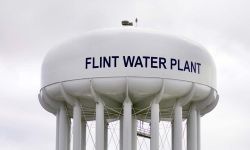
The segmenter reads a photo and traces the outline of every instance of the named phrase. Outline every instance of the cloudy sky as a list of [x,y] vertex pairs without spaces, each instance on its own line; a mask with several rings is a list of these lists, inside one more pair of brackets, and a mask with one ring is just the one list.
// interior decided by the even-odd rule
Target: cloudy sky
[[0,104],[0,150],[54,150],[55,140],[55,117],[43,110],[38,101],[37,96],[40,86],[40,71],[42,60],[50,48],[66,40],[83,34],[88,30],[105,27],[120,27],[120,20],[127,19],[132,20],[138,16],[139,22],[138,26],[157,29],[172,34],[185,37],[198,42],[208,49],[214,58],[217,65],[218,77],[218,89],[220,96],[220,100],[218,106],[213,111],[202,118],[202,150],[249,150],[250,144],[250,100],[250,89],[248,86],[250,83],[250,16],[250,0],[129,0],[125,1],[117,0],[94,0],[90,1],[82,0],[0,0]]

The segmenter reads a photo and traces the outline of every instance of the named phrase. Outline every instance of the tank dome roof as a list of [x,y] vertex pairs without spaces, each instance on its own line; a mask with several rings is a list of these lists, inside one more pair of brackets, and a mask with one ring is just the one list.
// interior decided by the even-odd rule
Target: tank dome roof
[[207,50],[200,46],[192,42],[164,34],[159,32],[136,28],[116,28],[114,29],[105,29],[88,32],[82,36],[69,41],[49,51],[43,62],[42,69],[42,87],[56,83],[66,81],[82,79],[97,78],[128,77],[158,78],[162,78],[178,80],[192,82],[202,84],[216,89],[216,70],[214,62]]

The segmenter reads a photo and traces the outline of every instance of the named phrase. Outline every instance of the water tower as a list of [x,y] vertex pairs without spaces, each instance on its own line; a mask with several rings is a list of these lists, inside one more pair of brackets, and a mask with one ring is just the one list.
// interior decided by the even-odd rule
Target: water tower
[[[55,48],[48,53],[44,60],[42,67],[42,86],[39,95],[39,100],[43,108],[56,116],[56,150],[69,150],[72,146],[74,150],[86,150],[86,124],[90,121],[95,121],[95,150],[107,150],[109,146],[107,138],[108,130],[107,131],[108,123],[115,121],[120,121],[119,136],[119,150],[137,150],[137,136],[144,136],[150,138],[150,150],[159,150],[160,134],[159,121],[166,121],[171,122],[172,150],[183,150],[185,149],[182,143],[183,131],[182,121],[187,120],[187,143],[186,145],[188,150],[200,150],[200,118],[214,108],[218,101],[218,94],[216,88],[216,72],[215,65],[209,53],[201,46],[189,41],[159,32],[144,29],[129,27],[122,27],[90,31],[78,38],[73,39]],[[138,132],[138,121],[149,123],[150,128],[149,132]]]

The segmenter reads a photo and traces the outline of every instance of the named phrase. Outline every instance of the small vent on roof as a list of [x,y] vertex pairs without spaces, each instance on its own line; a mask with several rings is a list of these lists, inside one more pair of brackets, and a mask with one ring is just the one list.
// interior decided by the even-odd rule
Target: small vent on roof
[[133,26],[133,23],[126,20],[124,20],[121,22],[123,26]]

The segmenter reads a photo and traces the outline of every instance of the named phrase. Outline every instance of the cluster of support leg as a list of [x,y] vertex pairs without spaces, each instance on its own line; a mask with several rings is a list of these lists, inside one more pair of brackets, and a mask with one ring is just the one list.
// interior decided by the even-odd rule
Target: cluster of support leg
[[56,137],[56,149],[59,150],[68,150],[70,147],[70,129],[71,123],[69,118],[67,117],[65,107],[64,109],[64,105],[61,105],[58,112],[57,113],[57,117],[56,122],[57,120]]
[[[70,138],[71,120],[67,114],[66,104],[64,102],[56,103],[51,100],[44,94],[46,98],[42,98],[39,94],[40,103],[49,111],[55,114],[57,118],[56,141],[56,150],[70,150]],[[120,150],[137,150],[137,120],[133,117],[132,112],[133,105],[129,97],[127,96],[123,104],[123,114],[120,119]],[[73,98],[68,95],[62,90],[62,94],[66,100],[73,108],[73,150],[86,150],[86,121],[83,116],[79,100]],[[181,98],[176,100],[175,106],[173,110],[172,129],[172,150],[183,150],[183,146],[182,141],[183,137],[182,124],[183,119],[182,110],[183,106],[190,102],[194,94],[194,85],[189,94]],[[189,114],[187,120],[187,150],[200,150],[200,108],[208,105],[204,103],[191,103]],[[108,124],[106,121],[104,113],[104,105],[102,101],[97,98],[96,105],[96,133],[95,146],[96,150],[108,150]],[[151,104],[151,127],[150,132],[151,136],[150,141],[150,150],[159,150],[159,130],[160,114],[160,110],[159,101],[160,97],[157,97]],[[214,95],[213,90],[209,97],[211,100]],[[40,99],[46,99],[43,101]]]
[[[134,118],[132,118],[132,105],[131,101],[124,102],[124,117],[121,117],[121,124],[120,128],[121,134],[121,149],[136,150],[137,142],[137,120]],[[65,105],[61,105],[61,106],[56,116],[57,118],[56,141],[56,150],[70,150],[70,126],[71,124],[70,119],[66,113]],[[86,150],[86,121],[82,117],[80,104],[77,100],[74,104],[73,109],[73,150]],[[104,113],[104,105],[101,103],[96,103],[96,142],[95,144],[96,150],[107,150],[108,144],[108,124],[105,120]]]
[[[187,119],[187,150],[200,150],[200,134],[200,114],[198,110],[197,111],[196,106],[195,104],[191,105],[191,106],[189,115]],[[175,150],[180,150],[184,149],[181,147],[183,146],[182,141],[183,136],[182,125],[182,107],[178,105],[178,102],[177,105],[174,111],[174,117],[172,123],[172,149]]]
[[[132,117],[132,105],[131,101],[126,101],[123,106],[124,112],[123,116],[120,120],[120,150],[136,150],[137,144],[137,120]],[[76,102],[73,108],[73,150],[86,150],[86,121],[82,118],[80,104]],[[200,145],[199,141],[200,133],[200,115],[198,110],[197,112],[196,105],[191,105],[189,116],[187,122],[187,150],[200,150]],[[57,114],[57,150],[70,150],[70,120],[67,115],[64,105],[61,106]],[[105,120],[104,113],[104,107],[102,103],[96,103],[96,141],[95,145],[97,150],[107,150],[108,128],[108,124]],[[172,124],[172,150],[182,150],[182,111],[182,107],[177,103],[174,110],[174,114]],[[150,150],[159,150],[159,124],[160,118],[159,113],[159,104],[154,102],[151,106],[151,129]]]
[[[190,109],[190,113],[187,120],[187,150],[200,150],[200,139],[199,141],[200,135],[200,116],[199,111],[197,111],[195,104],[193,104]],[[174,110],[174,114],[172,122],[172,150],[183,150],[183,146],[182,142],[183,138],[183,128],[182,121],[183,123],[182,110],[182,106],[179,105],[181,104],[176,103],[176,106]],[[159,150],[159,104],[152,104],[151,109],[151,130],[150,149],[153,150]]]

